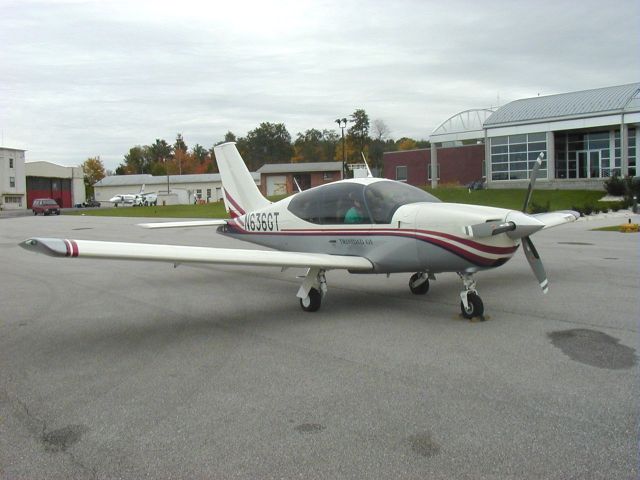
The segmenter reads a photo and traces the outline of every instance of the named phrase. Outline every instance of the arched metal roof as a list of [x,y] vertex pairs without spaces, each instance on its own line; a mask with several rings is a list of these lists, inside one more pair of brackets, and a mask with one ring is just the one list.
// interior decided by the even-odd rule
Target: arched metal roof
[[519,124],[575,117],[582,117],[638,110],[638,96],[640,89],[640,83],[629,84],[568,93],[523,99],[511,102],[501,107],[484,122],[485,127],[490,127]]
[[483,125],[487,118],[491,116],[494,112],[492,109],[470,109],[458,113],[447,119],[434,129],[431,135],[433,136],[440,135],[446,135],[458,133],[463,133],[479,131],[483,131]]

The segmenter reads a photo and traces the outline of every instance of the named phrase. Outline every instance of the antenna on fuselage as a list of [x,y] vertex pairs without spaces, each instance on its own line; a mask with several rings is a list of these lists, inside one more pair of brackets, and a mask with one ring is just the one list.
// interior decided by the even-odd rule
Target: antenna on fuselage
[[370,178],[374,177],[373,176],[370,169],[363,151],[361,154],[362,157],[368,173],[367,177]]
[[302,190],[296,178],[294,177],[293,176],[293,180],[298,190],[298,192],[302,192]]

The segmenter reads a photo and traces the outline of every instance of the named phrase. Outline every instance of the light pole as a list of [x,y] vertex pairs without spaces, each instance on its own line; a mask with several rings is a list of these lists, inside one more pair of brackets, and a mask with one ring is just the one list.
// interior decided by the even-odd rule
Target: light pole
[[166,158],[162,158],[164,165],[165,163],[165,167],[167,175],[167,195],[171,194],[170,193],[170,189],[169,176],[168,166]]
[[344,179],[346,176],[346,158],[345,147],[344,130],[347,124],[347,119],[345,118],[341,118],[343,119],[336,119],[335,121],[341,129],[342,133],[342,148],[343,152],[342,159],[342,178]]

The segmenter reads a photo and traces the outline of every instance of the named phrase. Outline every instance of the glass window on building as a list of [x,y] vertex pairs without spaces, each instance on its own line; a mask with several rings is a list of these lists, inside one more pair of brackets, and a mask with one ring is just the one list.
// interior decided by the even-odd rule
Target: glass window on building
[[[637,175],[637,129],[633,128],[629,128],[628,131],[628,175],[633,176]],[[620,148],[619,132],[616,132],[616,157],[618,155]]]
[[396,180],[401,181],[407,181],[407,166],[396,166]]
[[610,131],[602,131],[594,132],[567,133],[559,132],[555,134],[555,150],[556,158],[555,173],[557,179],[573,179],[606,178],[620,172],[620,160],[611,162]]
[[621,165],[621,154],[620,133],[619,129],[615,131],[614,158],[617,168],[615,173],[622,176],[629,175],[633,176],[637,175],[637,149],[636,145],[637,139],[637,129],[633,128],[628,128],[628,145],[627,154],[628,172],[622,172]]
[[546,156],[547,152],[546,137],[546,133],[542,132],[540,133],[535,133],[505,136],[491,138],[490,142],[491,148],[491,179],[495,181],[508,180],[524,180],[528,179],[538,157],[541,153],[545,153],[545,158],[538,172],[538,178],[548,178]]
[[634,176],[638,175],[637,170],[637,129],[629,129],[629,142],[628,155],[629,175]]

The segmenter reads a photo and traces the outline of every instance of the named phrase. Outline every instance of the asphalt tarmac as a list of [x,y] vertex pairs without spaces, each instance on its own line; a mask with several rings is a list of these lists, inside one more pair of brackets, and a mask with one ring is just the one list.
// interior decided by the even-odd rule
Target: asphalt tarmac
[[142,219],[63,216],[3,218],[0,223],[0,478],[5,479],[256,479],[306,478],[519,479],[636,479],[638,475],[638,403],[639,235],[590,231],[595,226],[619,224],[626,218],[583,221],[537,233],[534,238],[550,279],[550,293],[542,295],[521,251],[503,267],[476,276],[488,320],[474,323],[461,319],[459,305],[460,279],[454,274],[440,274],[426,296],[412,296],[407,285],[409,275],[365,276],[332,271],[327,274],[329,291],[319,312],[303,313],[295,296],[302,270],[233,267],[54,258],[27,252],[17,244],[28,237],[39,236],[248,248],[247,244],[217,235],[213,229],[147,230],[136,226]]

